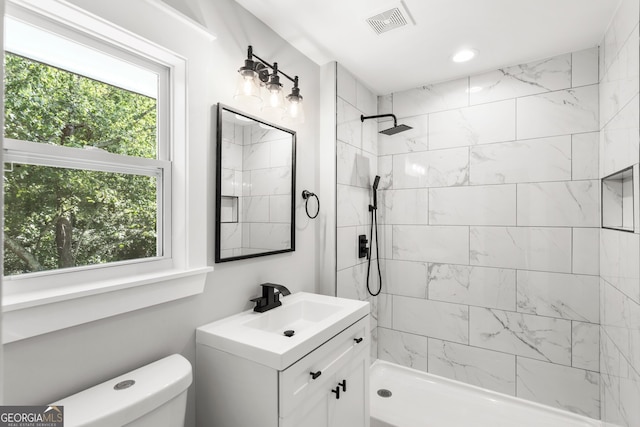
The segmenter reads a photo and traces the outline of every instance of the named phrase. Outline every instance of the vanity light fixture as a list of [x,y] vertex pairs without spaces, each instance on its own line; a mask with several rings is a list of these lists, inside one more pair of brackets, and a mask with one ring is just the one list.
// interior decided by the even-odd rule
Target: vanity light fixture
[[[281,118],[296,123],[304,123],[304,114],[302,102],[303,98],[300,93],[298,76],[291,77],[278,68],[277,62],[271,64],[254,54],[252,46],[248,46],[248,53],[243,66],[238,71],[239,77],[234,98],[248,107],[260,107],[265,114],[277,119]],[[280,82],[280,74],[293,83],[293,87],[290,94],[286,96],[286,102],[283,92],[283,86]]]

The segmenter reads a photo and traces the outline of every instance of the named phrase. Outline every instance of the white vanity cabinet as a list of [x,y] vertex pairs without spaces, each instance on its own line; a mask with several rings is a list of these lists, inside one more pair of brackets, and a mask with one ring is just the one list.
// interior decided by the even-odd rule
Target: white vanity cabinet
[[369,427],[369,353],[370,341],[369,316],[366,315],[323,343],[295,362],[281,370],[199,343],[196,352],[196,407],[197,427]]

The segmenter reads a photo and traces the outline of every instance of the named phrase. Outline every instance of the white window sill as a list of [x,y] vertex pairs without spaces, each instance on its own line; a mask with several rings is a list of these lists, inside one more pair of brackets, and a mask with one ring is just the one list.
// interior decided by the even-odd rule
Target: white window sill
[[8,343],[124,313],[202,293],[208,272],[214,271],[212,267],[204,267],[199,269],[166,271],[161,273],[140,275],[125,279],[88,283],[81,286],[59,287],[55,289],[3,296],[2,342]]

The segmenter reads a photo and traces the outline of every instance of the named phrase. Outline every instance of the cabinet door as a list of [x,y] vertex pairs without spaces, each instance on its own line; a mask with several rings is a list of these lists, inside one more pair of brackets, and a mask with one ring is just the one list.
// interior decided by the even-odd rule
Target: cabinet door
[[[329,399],[329,404],[328,408],[329,412],[329,426],[334,427],[369,427],[370,423],[369,418],[369,385],[369,380],[368,376],[369,366],[369,360],[368,353],[360,352],[359,357],[355,358],[350,364],[346,366],[336,374],[336,385],[341,388],[340,398],[336,399],[334,393]],[[346,391],[341,385],[345,385]]]
[[[369,320],[368,316],[352,325],[283,371],[279,375],[279,416],[286,419],[293,411],[299,411],[302,406],[307,406],[312,398],[320,391],[324,393],[334,387],[333,383],[335,375],[359,356],[359,352],[370,346]],[[318,377],[314,377],[312,373],[317,373]]]
[[328,391],[324,389],[318,391],[302,405],[296,409],[285,418],[280,418],[280,427],[331,427],[329,420],[329,406],[333,395]]
[[[310,396],[288,416],[280,421],[280,427],[369,427],[369,380],[368,376],[369,366],[369,352],[368,347],[363,347],[361,351],[357,352],[352,359],[331,378],[322,389],[318,390]],[[339,399],[332,390],[340,389]],[[346,384],[346,391],[340,384]]]

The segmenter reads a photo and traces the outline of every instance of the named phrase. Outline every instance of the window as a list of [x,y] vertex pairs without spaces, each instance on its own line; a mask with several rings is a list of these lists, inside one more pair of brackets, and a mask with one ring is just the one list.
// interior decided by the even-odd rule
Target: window
[[[202,223],[205,213],[192,205],[202,203],[185,192],[193,174],[187,167],[187,86],[186,59],[170,51],[157,42],[147,40],[65,2],[47,0],[8,1],[5,18],[5,90],[3,158],[4,166],[4,225],[3,342],[9,342],[203,292],[206,273],[212,270],[199,256],[189,259],[188,252],[203,253],[205,241],[191,239],[192,224]],[[145,15],[167,21],[166,10],[144,1],[135,7],[147,8]]]
[[5,22],[6,28],[4,121],[5,152],[4,185],[4,277],[11,277],[44,271],[99,266],[128,261],[159,260],[168,252],[165,248],[166,223],[163,219],[164,205],[170,203],[170,181],[170,162],[164,157],[169,151],[167,137],[160,131],[165,120],[160,106],[165,100],[159,87],[166,86],[167,71],[159,66],[128,55],[107,45],[97,47],[81,43],[83,36],[73,40],[9,17]]

